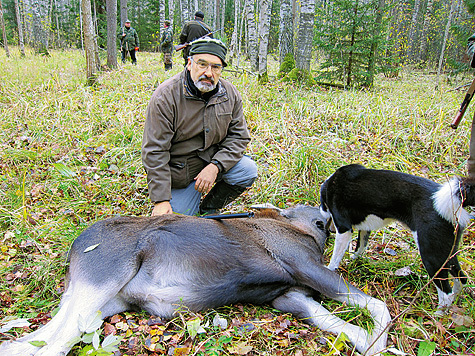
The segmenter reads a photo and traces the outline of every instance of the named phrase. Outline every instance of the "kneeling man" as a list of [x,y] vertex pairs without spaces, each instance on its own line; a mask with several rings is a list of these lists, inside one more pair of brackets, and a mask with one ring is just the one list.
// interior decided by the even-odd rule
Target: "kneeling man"
[[[142,160],[146,171],[150,198],[154,206],[152,215],[166,214],[175,212],[188,215],[200,214],[213,214],[236,198],[252,185],[257,176],[257,167],[254,161],[243,154],[251,138],[243,114],[242,98],[235,86],[220,77],[223,69],[226,65],[225,59],[227,50],[224,44],[217,39],[203,38],[192,42],[187,64],[184,71],[161,83],[153,94],[147,109],[142,146]],[[202,193],[207,195],[201,200]]]

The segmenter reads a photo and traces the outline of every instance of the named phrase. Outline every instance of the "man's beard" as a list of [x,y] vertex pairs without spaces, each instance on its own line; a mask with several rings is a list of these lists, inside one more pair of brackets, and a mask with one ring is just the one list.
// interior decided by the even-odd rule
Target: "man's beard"
[[209,92],[215,89],[216,85],[213,78],[211,77],[207,77],[207,76],[203,74],[195,81],[194,82],[195,85],[198,90],[203,93]]

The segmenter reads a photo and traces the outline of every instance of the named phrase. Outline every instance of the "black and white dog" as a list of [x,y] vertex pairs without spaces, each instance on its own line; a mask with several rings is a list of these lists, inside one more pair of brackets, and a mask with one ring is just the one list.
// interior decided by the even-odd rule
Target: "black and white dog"
[[[430,277],[435,277],[434,282],[437,288],[439,301],[438,313],[453,303],[456,294],[460,292],[468,277],[461,270],[457,257],[457,250],[463,232],[471,217],[462,207],[474,205],[475,199],[472,180],[455,178],[442,185],[427,179],[395,171],[367,169],[360,165],[352,164],[338,168],[321,186],[321,212],[331,218],[336,230],[336,234],[333,252],[328,268],[333,271],[337,269],[351,241],[353,228],[358,230],[358,240],[354,258],[360,256],[366,248],[371,230],[377,230],[395,220],[405,224],[412,232],[424,265]],[[454,277],[453,288],[449,282],[448,273]]]

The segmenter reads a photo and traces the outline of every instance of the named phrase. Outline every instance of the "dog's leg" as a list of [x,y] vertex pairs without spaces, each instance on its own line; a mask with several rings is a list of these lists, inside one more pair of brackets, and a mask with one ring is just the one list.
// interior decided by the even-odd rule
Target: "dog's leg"
[[337,231],[335,238],[334,246],[333,251],[330,262],[327,268],[334,271],[338,268],[345,253],[348,249],[352,236],[351,231],[346,231],[345,233],[341,234]]
[[355,259],[359,257],[363,254],[367,247],[371,231],[363,230],[359,230],[358,233],[358,237],[357,244],[355,252],[350,258]]
[[436,287],[438,294],[438,305],[436,313],[438,315],[445,315],[448,307],[450,307],[453,303],[458,294],[462,291],[462,284],[459,278],[454,278],[454,282],[451,293],[447,293],[443,292],[440,288],[436,286]]

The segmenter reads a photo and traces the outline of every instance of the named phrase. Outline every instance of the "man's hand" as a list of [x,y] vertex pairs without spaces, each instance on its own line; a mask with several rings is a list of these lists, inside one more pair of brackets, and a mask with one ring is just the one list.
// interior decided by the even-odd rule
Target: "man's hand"
[[217,176],[219,172],[219,168],[214,164],[210,163],[194,178],[196,182],[195,185],[195,190],[196,190],[203,194],[208,193],[216,180]]
[[156,203],[153,208],[151,216],[156,216],[166,214],[172,214],[173,212],[171,205],[169,201],[164,201],[162,202]]

